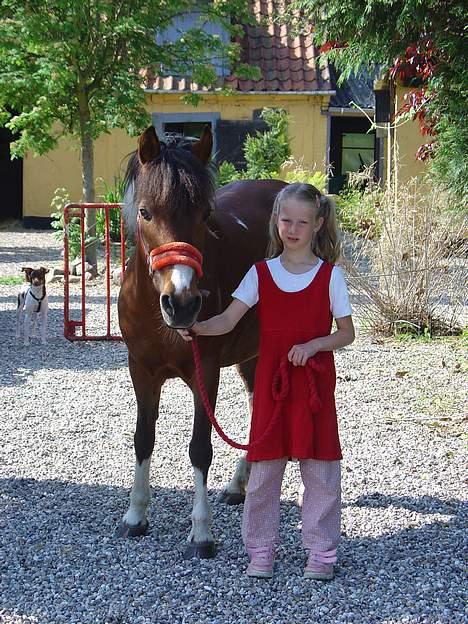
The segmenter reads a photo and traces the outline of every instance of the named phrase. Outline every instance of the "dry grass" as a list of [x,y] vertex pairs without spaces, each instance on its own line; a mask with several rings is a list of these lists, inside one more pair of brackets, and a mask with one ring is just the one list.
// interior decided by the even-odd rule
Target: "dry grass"
[[387,190],[380,199],[379,214],[380,236],[372,241],[365,238],[355,238],[342,263],[349,275],[350,289],[358,303],[357,310],[363,326],[374,332],[389,335],[401,332],[435,335],[459,334],[465,321],[463,317],[467,300],[467,232],[466,217],[448,211],[442,194],[438,191],[419,193],[416,184],[400,189],[397,195]]

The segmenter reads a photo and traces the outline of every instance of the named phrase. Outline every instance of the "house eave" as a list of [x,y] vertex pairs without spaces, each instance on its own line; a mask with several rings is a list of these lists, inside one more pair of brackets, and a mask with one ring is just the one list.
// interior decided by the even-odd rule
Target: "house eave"
[[[313,95],[328,96],[332,96],[336,94],[336,90],[311,90],[309,91],[233,91],[232,95],[274,95],[281,96],[285,95],[290,96],[308,96]],[[185,94],[210,95],[215,95],[220,93],[220,91],[206,91],[200,90],[192,91],[184,90],[185,91],[176,90],[144,89],[144,92],[148,94],[177,94],[181,95]]]
[[363,108],[355,109],[357,108],[335,107],[330,107],[327,109],[327,113],[334,116],[342,115],[343,116],[358,116],[364,114],[366,114],[370,116],[374,116],[375,112],[375,108]]

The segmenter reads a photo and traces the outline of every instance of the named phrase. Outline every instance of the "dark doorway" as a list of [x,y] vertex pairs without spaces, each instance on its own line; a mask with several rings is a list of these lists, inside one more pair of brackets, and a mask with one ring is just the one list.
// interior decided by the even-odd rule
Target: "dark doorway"
[[343,188],[346,183],[349,172],[356,172],[378,161],[378,156],[374,130],[370,132],[371,123],[368,119],[345,116],[331,117],[330,148],[330,165],[332,174],[329,181],[329,192],[336,194]]
[[22,219],[23,192],[23,159],[11,159],[10,145],[14,138],[11,132],[6,128],[0,126],[0,187],[2,190],[2,199],[0,203],[0,220],[9,219]]

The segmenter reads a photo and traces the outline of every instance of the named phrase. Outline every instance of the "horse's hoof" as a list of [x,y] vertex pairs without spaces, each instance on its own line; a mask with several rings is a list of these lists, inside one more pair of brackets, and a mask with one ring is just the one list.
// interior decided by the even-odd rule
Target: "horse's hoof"
[[187,560],[193,558],[203,559],[207,559],[214,558],[216,554],[216,550],[214,542],[210,541],[196,543],[192,542],[189,543],[182,557]]
[[137,525],[130,525],[124,521],[122,521],[116,531],[116,536],[125,538],[130,537],[139,537],[147,534],[149,525],[148,521],[142,522]]
[[238,505],[245,502],[245,494],[237,492],[230,492],[223,490],[219,495],[218,499],[219,501],[228,505]]

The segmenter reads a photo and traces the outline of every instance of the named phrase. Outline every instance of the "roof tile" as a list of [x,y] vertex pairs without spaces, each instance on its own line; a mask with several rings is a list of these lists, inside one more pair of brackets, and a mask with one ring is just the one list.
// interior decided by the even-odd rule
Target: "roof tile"
[[304,60],[301,58],[298,58],[294,59],[288,59],[288,65],[291,71],[296,71],[304,68]]
[[[245,25],[243,37],[235,39],[241,47],[241,62],[259,67],[262,77],[259,81],[241,79],[232,75],[224,78],[224,84],[239,92],[256,91],[325,91],[333,89],[327,64],[319,68],[317,61],[318,52],[313,44],[312,27],[307,27],[304,32],[294,37],[288,37],[288,29],[286,25],[273,24],[271,18],[274,13],[283,12],[289,0],[250,0],[251,10],[256,19],[257,25]],[[196,85],[190,83],[188,79],[169,76],[163,77],[156,77],[149,71],[144,73],[147,88],[157,90],[180,90],[195,89]]]

